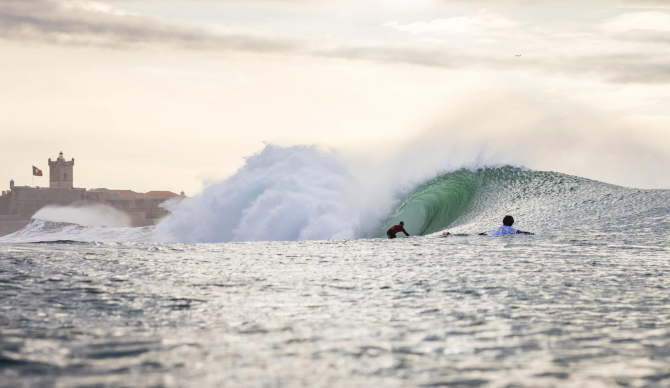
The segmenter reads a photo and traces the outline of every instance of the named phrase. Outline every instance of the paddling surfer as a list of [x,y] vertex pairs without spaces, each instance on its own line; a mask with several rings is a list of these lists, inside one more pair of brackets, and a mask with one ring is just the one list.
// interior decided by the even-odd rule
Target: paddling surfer
[[387,235],[388,239],[395,239],[397,234],[401,232],[405,234],[406,236],[410,236],[409,235],[404,228],[404,222],[401,221],[398,225],[393,226],[387,231]]
[[[503,225],[499,227],[499,228],[492,232],[488,232],[480,233],[481,236],[499,237],[511,234],[515,234],[534,235],[534,233],[522,231],[512,227],[515,221],[512,216],[506,215],[503,220]],[[448,232],[444,232],[441,236],[447,236],[452,235]]]

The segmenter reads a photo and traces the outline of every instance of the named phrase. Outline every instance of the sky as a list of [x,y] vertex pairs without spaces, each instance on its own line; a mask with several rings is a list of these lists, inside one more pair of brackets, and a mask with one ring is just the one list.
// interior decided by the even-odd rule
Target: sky
[[[31,166],[48,171],[47,159],[63,151],[67,159],[75,158],[75,187],[183,191],[192,196],[210,183],[233,174],[247,158],[267,145],[316,145],[342,153],[352,160],[378,160],[391,166],[430,162],[451,167],[509,163],[535,169],[557,171],[630,187],[670,189],[670,3],[666,0],[459,0],[99,0],[0,0],[0,187],[31,184]],[[34,185],[48,186],[47,174]]]

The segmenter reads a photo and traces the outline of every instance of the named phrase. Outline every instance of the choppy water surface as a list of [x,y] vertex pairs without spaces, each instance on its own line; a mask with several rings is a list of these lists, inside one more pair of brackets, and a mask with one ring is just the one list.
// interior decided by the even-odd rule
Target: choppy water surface
[[244,243],[201,245],[126,243],[0,244],[0,386],[179,386],[207,387],[230,386],[442,386],[455,387],[620,386],[643,387],[670,386],[670,255],[666,231],[626,240],[597,232],[582,236],[566,233],[498,238],[468,237],[359,240],[326,242]]
[[[319,387],[421,386],[426,387],[670,387],[670,190],[647,191],[625,188],[556,173],[506,167],[445,173],[401,195],[390,213],[369,212],[349,197],[350,178],[329,161],[314,164],[314,150],[281,150],[268,163],[262,153],[233,177],[175,205],[173,215],[155,228],[102,228],[36,220],[20,232],[0,239],[0,387],[32,386]],[[515,215],[519,229],[537,232],[536,236],[481,237],[472,234],[496,228],[505,214]],[[441,238],[434,235],[394,240],[363,238],[383,236],[387,227],[403,219],[411,234],[430,234],[447,228],[460,236]],[[217,242],[317,238],[325,241],[281,242]],[[155,241],[169,241],[212,244],[162,244]],[[362,238],[336,241],[344,236]],[[379,220],[364,216],[379,213]]]

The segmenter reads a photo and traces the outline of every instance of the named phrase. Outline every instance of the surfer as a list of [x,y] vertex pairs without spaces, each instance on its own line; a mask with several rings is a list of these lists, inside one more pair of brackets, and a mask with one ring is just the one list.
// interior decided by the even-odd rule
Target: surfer
[[503,218],[503,225],[499,227],[499,228],[492,232],[488,232],[480,233],[479,235],[495,237],[505,236],[511,234],[518,234],[533,235],[533,233],[521,231],[512,227],[515,221],[513,217],[508,215]]
[[394,239],[396,238],[396,234],[401,232],[405,234],[406,236],[410,236],[409,235],[404,228],[404,222],[401,221],[398,225],[393,226],[387,231],[387,235],[388,239]]
[[[515,234],[534,235],[534,233],[519,230],[512,227],[515,221],[512,216],[506,215],[503,220],[503,225],[499,227],[499,228],[492,232],[488,232],[480,233],[481,236],[499,237],[511,234]],[[444,232],[441,236],[447,236],[452,235],[448,232]]]

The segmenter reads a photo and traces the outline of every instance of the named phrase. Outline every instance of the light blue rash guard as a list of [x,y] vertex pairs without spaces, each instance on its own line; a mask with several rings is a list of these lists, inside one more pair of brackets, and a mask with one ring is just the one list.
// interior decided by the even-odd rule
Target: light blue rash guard
[[493,237],[498,237],[507,235],[511,234],[515,234],[519,231],[518,230],[510,226],[503,226],[505,225],[501,226],[496,230],[488,233],[485,235]]

